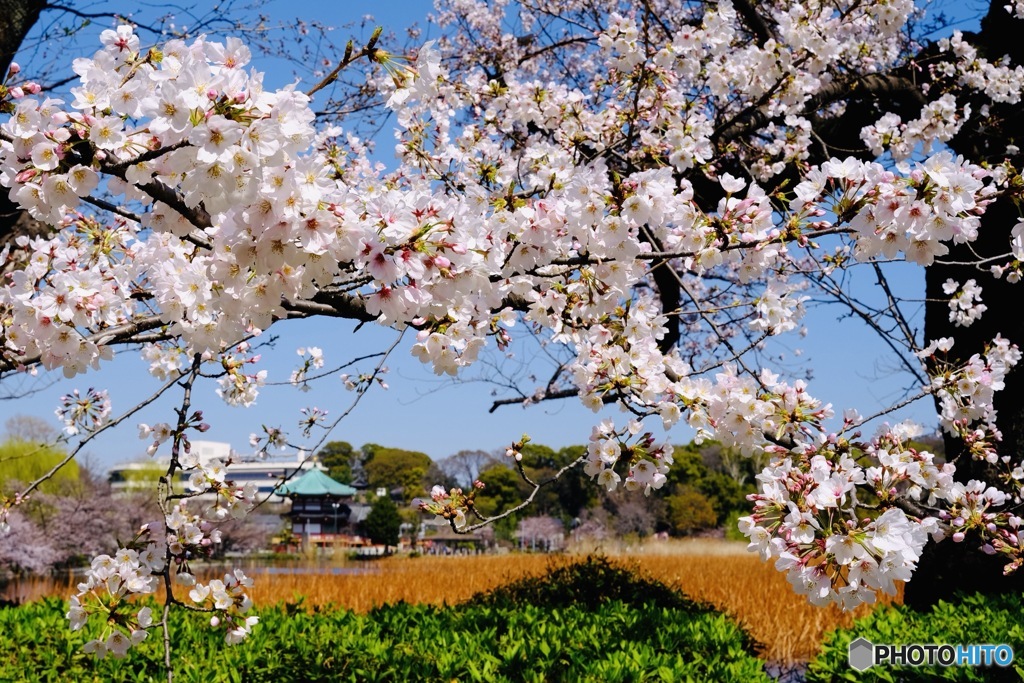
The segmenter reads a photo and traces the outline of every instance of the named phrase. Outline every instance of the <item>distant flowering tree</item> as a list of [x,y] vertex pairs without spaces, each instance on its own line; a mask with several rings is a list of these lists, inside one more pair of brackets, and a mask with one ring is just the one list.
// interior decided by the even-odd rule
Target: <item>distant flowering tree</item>
[[54,545],[55,539],[41,530],[19,511],[10,511],[7,517],[8,530],[0,538],[0,580],[5,580],[11,575],[26,573],[39,573],[47,571],[65,557]]
[[[181,402],[169,422],[139,427],[152,452],[171,451],[165,482],[189,472],[186,496],[160,485],[163,518],[94,563],[68,615],[74,629],[99,622],[89,651],[120,656],[157,626],[167,631],[166,611],[176,605],[206,611],[232,644],[255,626],[243,572],[197,584],[189,563],[217,544],[219,521],[246,514],[256,491],[228,481],[222,461],[199,462],[188,439],[207,428],[192,391],[199,378],[213,377],[225,402],[248,406],[268,379],[253,344],[276,320],[326,315],[378,323],[416,336],[413,354],[440,376],[457,376],[489,346],[505,350],[521,336],[539,340],[560,363],[548,381],[513,400],[524,404],[573,396],[595,410],[616,403],[628,417],[595,425],[587,452],[552,475],[555,479],[577,465],[606,489],[651,492],[663,485],[674,457],[665,435],[681,421],[727,448],[768,459],[742,531],[814,603],[853,607],[911,578],[928,540],[946,538],[996,556],[1009,574],[1024,561],[1020,528],[1021,455],[997,425],[996,397],[1020,359],[1015,328],[996,328],[983,340],[971,336],[999,304],[987,292],[1018,282],[1024,257],[1024,224],[1014,209],[1024,187],[1014,135],[1024,78],[1019,46],[995,39],[1023,23],[1024,6],[994,3],[981,33],[920,42],[929,26],[910,0],[818,2],[547,0],[439,2],[444,37],[405,62],[370,42],[347,49],[336,70],[310,90],[266,90],[241,40],[175,40],[150,48],[126,25],[104,32],[98,53],[73,63],[80,80],[67,102],[43,96],[13,68],[4,87],[0,179],[14,200],[54,234],[18,240],[4,251],[9,277],[0,295],[4,376],[42,367],[75,378],[107,362],[119,346],[138,345],[166,390],[181,390]],[[916,385],[906,401],[871,417],[847,408],[839,418],[802,383],[774,372],[766,340],[798,329],[811,296],[836,301],[881,334]],[[318,127],[309,101],[344,69],[359,63],[396,116],[398,167],[390,172],[369,161],[364,142],[337,126]],[[900,422],[864,434],[862,425],[916,399],[934,399],[942,428],[958,447],[944,464],[911,443],[917,428]],[[886,277],[894,260],[928,268],[930,331],[937,306],[954,333],[920,337]],[[126,422],[142,405],[115,412],[107,392],[92,389],[67,395],[58,411],[80,448],[99,432]],[[292,380],[297,387],[334,370],[357,399],[383,380],[385,349],[368,372],[329,364],[320,347],[307,346]],[[434,489],[427,507],[467,532],[519,508],[483,518],[474,488]],[[163,620],[124,599],[162,586],[166,597]],[[304,438],[341,420],[309,407],[296,416]],[[267,449],[299,438],[266,425],[253,444]],[[547,481],[532,481],[521,463],[525,437],[505,451],[535,494]],[[847,286],[850,271],[867,271],[878,284],[870,296]]]
[[551,551],[560,549],[564,543],[565,533],[562,523],[558,520],[549,516],[535,516],[522,519],[517,526],[514,536],[519,542],[521,548],[533,550]]

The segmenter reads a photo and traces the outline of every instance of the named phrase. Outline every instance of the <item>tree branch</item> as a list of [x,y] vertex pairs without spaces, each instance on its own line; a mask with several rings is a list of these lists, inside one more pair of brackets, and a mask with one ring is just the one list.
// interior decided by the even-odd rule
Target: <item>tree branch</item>
[[376,46],[384,27],[378,26],[374,31],[365,46],[357,53],[353,53],[353,44],[351,40],[347,43],[343,57],[335,69],[330,73],[320,82],[306,93],[307,97],[311,97],[317,92],[328,86],[335,81],[343,70],[362,57],[367,57],[374,62],[377,51]]
[[[927,102],[916,82],[901,75],[872,73],[849,79],[841,79],[828,84],[807,100],[800,112],[805,115],[815,112],[835,102],[864,95],[896,97],[900,95],[907,96],[922,106]],[[769,106],[765,104],[744,111],[714,132],[712,139],[723,143],[742,137],[755,130],[761,129],[774,119],[769,114]]]

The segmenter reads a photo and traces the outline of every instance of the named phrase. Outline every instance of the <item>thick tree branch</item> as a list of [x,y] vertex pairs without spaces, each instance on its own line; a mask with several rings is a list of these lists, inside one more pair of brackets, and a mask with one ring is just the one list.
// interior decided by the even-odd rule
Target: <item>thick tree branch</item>
[[758,10],[750,0],[733,0],[734,8],[754,35],[759,46],[762,47],[771,39],[775,37],[774,32],[763,15]]
[[[852,79],[839,79],[825,86],[806,101],[800,111],[805,115],[812,114],[836,102],[865,96],[895,98],[908,98],[923,106],[926,102],[918,83],[904,75],[873,73],[859,76]],[[717,142],[728,142],[745,136],[768,125],[774,119],[769,113],[769,106],[765,104],[745,111],[717,130],[712,137]]]

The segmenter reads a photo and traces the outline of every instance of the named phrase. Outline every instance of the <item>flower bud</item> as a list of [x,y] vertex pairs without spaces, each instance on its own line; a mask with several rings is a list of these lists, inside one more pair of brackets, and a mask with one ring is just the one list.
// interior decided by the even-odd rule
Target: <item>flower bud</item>
[[11,62],[8,73],[13,76],[20,72],[21,68],[19,64],[15,62]]
[[952,537],[954,542],[959,543],[963,541],[966,535],[962,532],[955,532]]

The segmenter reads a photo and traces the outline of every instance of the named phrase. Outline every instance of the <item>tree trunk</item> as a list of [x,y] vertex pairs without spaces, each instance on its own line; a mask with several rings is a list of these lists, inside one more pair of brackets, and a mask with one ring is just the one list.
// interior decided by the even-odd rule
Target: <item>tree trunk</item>
[[[1012,284],[994,277],[991,272],[969,266],[936,264],[926,269],[925,337],[930,341],[944,336],[956,339],[950,358],[961,363],[982,350],[998,334],[1024,349],[1024,317],[1019,309],[1024,283]],[[906,585],[905,602],[916,609],[928,608],[940,599],[949,599],[956,591],[994,593],[1024,590],[1024,571],[1004,578],[1002,568],[1008,562],[1001,557],[985,555],[978,550],[978,539],[969,538],[958,544],[949,539],[927,545],[911,582]],[[1005,159],[1009,143],[1024,147],[1024,131],[1019,127],[1024,118],[1024,105],[993,105],[999,124],[983,128],[967,126],[950,144],[953,150],[975,161]],[[978,239],[969,246],[950,246],[950,254],[943,261],[969,261],[1008,253],[1010,233],[1020,214],[1013,199],[1004,197],[989,207],[983,216]],[[1004,2],[992,2],[979,34],[968,37],[984,56],[993,61],[1007,54],[1015,64],[1024,64],[1024,21],[1013,19],[1003,7]],[[1004,391],[996,393],[997,425],[1003,436],[998,452],[1020,464],[1024,441],[1024,367],[1018,366],[1007,375]],[[949,322],[949,311],[942,288],[948,278],[962,284],[972,278],[982,287],[982,301],[988,308],[979,320],[966,329]],[[986,462],[971,460],[959,439],[945,434],[946,458],[956,462],[956,481],[965,482],[976,479],[996,484],[996,468]],[[1011,161],[1021,169],[1024,156],[1018,152]]]
[[[982,288],[982,301],[989,309],[969,328],[955,327],[949,320],[949,307],[943,302],[928,302],[925,313],[926,338],[955,337],[955,344],[950,355],[957,361],[965,361],[978,352],[998,334],[1018,345],[1024,346],[1024,317],[1020,313],[1020,298],[1024,293],[1024,283],[1012,284],[996,279],[989,273],[962,266],[935,265],[926,269],[926,291],[928,299],[949,298],[942,291],[942,286],[948,277],[961,283],[973,277]],[[1001,556],[987,556],[980,551],[978,539],[969,537],[963,542],[955,543],[950,539],[927,545],[912,580],[906,585],[904,602],[916,609],[926,609],[940,600],[949,600],[956,591],[994,593],[1024,590],[1024,571],[1003,577],[1003,567],[1008,561]],[[1024,442],[1024,368],[1018,366],[1007,375],[1005,389],[996,394],[997,423],[1003,437],[998,451],[1019,463]],[[1011,201],[1000,201],[986,212],[978,239],[973,245],[975,252],[982,257],[1007,252],[1009,230],[1016,222],[1017,211]],[[965,482],[974,479],[995,483],[996,468],[984,461],[977,461],[965,454],[962,441],[947,434],[944,438],[947,460],[956,460],[956,481]],[[952,248],[947,260],[967,260],[976,257],[965,247]]]
[[[38,18],[46,3],[40,0],[0,0],[0,78],[6,76],[9,67],[23,40]],[[41,234],[46,231],[46,227],[29,216],[11,201],[6,188],[0,187],[0,248],[19,234]]]

